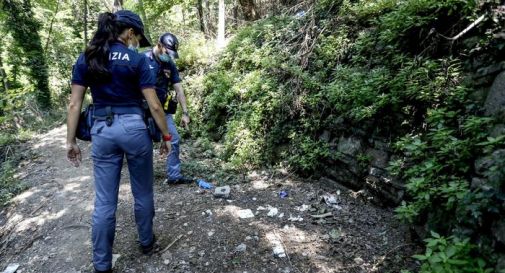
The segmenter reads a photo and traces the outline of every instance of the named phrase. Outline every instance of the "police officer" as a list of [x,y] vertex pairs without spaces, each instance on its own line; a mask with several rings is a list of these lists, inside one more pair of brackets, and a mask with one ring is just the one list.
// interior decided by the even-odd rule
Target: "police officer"
[[[160,36],[157,44],[151,49],[143,52],[148,58],[150,66],[157,79],[156,88],[157,95],[164,106],[166,116],[166,120],[170,134],[172,135],[172,149],[167,158],[166,167],[167,177],[166,182],[170,184],[181,183],[190,183],[194,180],[186,177],[181,174],[181,164],[179,156],[180,148],[180,137],[178,133],[174,122],[173,115],[176,111],[179,102],[183,111],[181,121],[186,128],[189,128],[190,118],[187,107],[185,95],[181,83],[179,73],[174,61],[178,56],[177,52],[179,43],[175,35],[167,32]],[[175,92],[175,97],[169,89],[171,84]]]
[[136,52],[139,46],[151,46],[143,33],[143,23],[138,15],[128,10],[124,10],[114,13],[103,13],[99,15],[97,30],[85,51],[77,60],[72,75],[72,90],[67,119],[67,158],[77,167],[81,159],[81,153],[75,138],[81,106],[86,89],[90,88],[95,108],[93,113],[95,121],[91,129],[95,195],[95,202],[92,223],[93,265],[96,272],[111,272],[112,250],[114,238],[120,176],[123,160],[126,155],[134,200],[135,219],[139,235],[139,240],[142,252],[148,254],[152,252],[155,240],[153,232],[154,203],[153,198],[153,155],[152,142],[143,118],[142,99],[146,100],[152,115],[163,134],[161,152],[169,152],[171,138],[164,117],[164,112],[155,92],[155,79],[150,70],[145,56]]

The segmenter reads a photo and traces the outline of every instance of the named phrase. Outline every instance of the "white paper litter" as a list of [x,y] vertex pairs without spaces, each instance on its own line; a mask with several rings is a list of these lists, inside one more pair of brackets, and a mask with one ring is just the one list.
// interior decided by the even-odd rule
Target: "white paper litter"
[[249,209],[245,209],[243,210],[239,210],[238,213],[239,218],[244,219],[249,218],[253,218],[254,216],[253,212]]
[[270,217],[273,217],[277,215],[278,213],[278,209],[274,207],[271,207],[267,215]]
[[14,264],[9,264],[5,270],[4,269],[3,273],[12,273],[16,272],[20,265],[16,263],[12,263]]

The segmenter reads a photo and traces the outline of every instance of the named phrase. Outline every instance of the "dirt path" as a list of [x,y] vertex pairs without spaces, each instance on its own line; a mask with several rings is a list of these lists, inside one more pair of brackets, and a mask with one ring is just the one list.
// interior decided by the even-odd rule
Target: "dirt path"
[[[227,172],[210,147],[197,141],[182,144],[182,155],[185,173],[203,178],[217,185],[231,185],[231,196],[228,200],[215,198],[211,192],[200,190],[194,185],[163,186],[163,159],[156,160],[155,200],[156,204],[155,230],[162,249],[172,244],[164,253],[159,252],[149,257],[140,255],[136,242],[136,230],[133,219],[133,207],[126,166],[123,170],[117,216],[117,228],[114,253],[119,254],[114,272],[280,272],[284,273],[329,272],[398,272],[403,268],[412,268],[414,262],[408,257],[413,254],[413,247],[408,238],[407,229],[395,220],[391,211],[373,206],[361,198],[360,194],[343,189],[336,191],[335,186],[317,182],[309,183],[280,171]],[[65,158],[65,127],[61,126],[47,133],[30,143],[28,151],[37,156],[20,164],[18,177],[31,188],[14,198],[11,205],[3,209],[0,215],[0,271],[11,263],[21,264],[17,272],[92,272],[91,259],[90,224],[94,193],[88,143],[80,143],[84,156],[81,168],[71,168]],[[254,215],[250,218],[240,218],[241,213],[249,208]],[[280,198],[278,193],[285,189],[290,195],[286,198]],[[322,201],[324,195],[328,197],[329,205]]]

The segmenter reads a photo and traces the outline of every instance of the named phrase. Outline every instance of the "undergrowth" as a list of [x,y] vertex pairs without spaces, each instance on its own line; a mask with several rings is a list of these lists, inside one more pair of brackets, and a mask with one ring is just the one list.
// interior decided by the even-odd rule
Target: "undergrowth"
[[[421,272],[493,272],[495,261],[489,223],[504,214],[504,163],[496,159],[483,176],[489,181],[490,187],[473,187],[471,182],[475,159],[492,157],[494,152],[505,147],[505,136],[490,136],[489,129],[501,121],[482,116],[481,103],[472,97],[477,88],[472,81],[470,75],[474,59],[493,59],[482,52],[503,52],[504,43],[492,42],[490,31],[501,29],[490,13],[496,1],[444,0],[395,0],[343,1],[316,1],[313,6],[307,6],[305,15],[286,14],[262,20],[239,31],[216,63],[201,77],[190,82],[188,90],[192,99],[199,134],[223,142],[224,148],[221,157],[237,166],[248,167],[281,163],[303,174],[323,173],[328,163],[340,157],[335,148],[334,138],[356,134],[391,139],[398,159],[391,163],[390,171],[406,182],[407,197],[397,211],[398,217],[413,224],[424,225],[434,233],[426,242],[426,253],[415,257],[422,262]],[[487,12],[489,18],[466,34],[465,39],[450,41],[477,17]]]

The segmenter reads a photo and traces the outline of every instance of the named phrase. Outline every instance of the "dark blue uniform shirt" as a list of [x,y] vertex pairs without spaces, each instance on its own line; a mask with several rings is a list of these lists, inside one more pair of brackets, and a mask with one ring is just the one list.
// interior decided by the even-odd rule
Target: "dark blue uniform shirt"
[[156,77],[151,73],[147,58],[142,54],[137,53],[130,50],[122,43],[116,42],[111,45],[109,59],[108,68],[112,76],[110,81],[99,83],[91,81],[89,76],[84,54],[80,55],[73,68],[72,83],[90,88],[94,104],[107,104],[111,105],[118,104],[140,104],[143,98],[142,89],[147,88],[154,88],[156,84]]
[[[180,76],[175,64],[171,61],[167,63],[165,62],[161,62],[155,58],[152,49],[142,53],[147,57],[147,61],[152,72],[156,79],[156,92],[161,103],[164,104],[167,98],[168,89],[170,84],[172,85],[181,82]],[[165,73],[169,74],[168,78]]]

